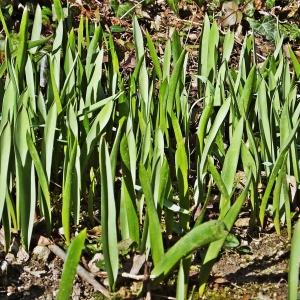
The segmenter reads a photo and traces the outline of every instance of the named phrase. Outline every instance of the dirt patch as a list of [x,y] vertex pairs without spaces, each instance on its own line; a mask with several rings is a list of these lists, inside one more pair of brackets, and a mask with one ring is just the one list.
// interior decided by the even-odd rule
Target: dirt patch
[[289,244],[286,232],[283,232],[282,236],[278,236],[275,232],[262,234],[256,238],[252,238],[247,234],[241,234],[241,244],[247,245],[250,253],[244,254],[236,250],[229,250],[224,252],[220,260],[214,266],[212,272],[212,280],[205,299],[241,299],[245,300],[252,299],[258,299],[265,300],[272,299],[276,300],[287,299],[287,288]]
[[[240,241],[240,246],[233,249],[224,250],[219,260],[213,267],[206,294],[202,299],[237,299],[248,300],[252,299],[269,300],[278,300],[287,299],[287,276],[289,252],[289,244],[287,234],[284,230],[280,237],[274,232],[262,233],[254,237],[247,230],[248,219],[244,218],[237,221],[237,226],[233,231]],[[36,246],[28,255],[15,240],[8,255],[0,247],[0,299],[50,299],[55,299],[57,294],[64,261],[57,257],[45,246]],[[75,278],[72,299],[104,299],[99,293],[95,293],[94,289],[79,278]],[[145,299],[137,296],[136,290],[140,290],[142,282],[133,282],[122,278],[122,287],[117,294],[120,299]],[[174,286],[169,283],[165,287],[155,288],[150,292],[153,299],[175,299],[176,293]],[[193,287],[196,300],[197,288],[199,268],[191,269],[191,281],[190,292]],[[174,285],[177,280],[174,276]],[[139,285],[138,289],[134,285]],[[248,249],[246,254],[245,249]]]
[[[55,299],[58,292],[60,278],[63,265],[63,261],[52,253],[50,251],[46,246],[36,246],[29,255],[21,248],[12,247],[12,251],[6,254],[0,247],[0,264],[1,268],[0,273],[0,300],[5,299],[13,300],[20,299],[27,300],[31,299],[48,300]],[[78,278],[75,279],[73,290],[72,299],[98,299],[91,286],[87,285]]]

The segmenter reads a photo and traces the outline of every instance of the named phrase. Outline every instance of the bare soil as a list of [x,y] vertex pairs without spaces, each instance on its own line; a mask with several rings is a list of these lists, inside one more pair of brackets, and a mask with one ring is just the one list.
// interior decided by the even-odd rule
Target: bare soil
[[[205,296],[201,299],[223,300],[227,299],[258,300],[280,300],[287,299],[287,275],[289,251],[289,244],[287,234],[284,230],[280,237],[272,229],[266,233],[262,233],[254,237],[246,231],[247,218],[240,218],[234,231],[240,239],[240,246],[232,249],[224,249],[219,261],[214,265]],[[9,253],[5,253],[3,246],[0,246],[0,300],[9,299],[31,299],[48,300],[56,298],[63,264],[62,260],[54,255],[46,246],[35,246],[28,255],[15,239]],[[95,292],[91,286],[84,282],[79,278],[75,279],[72,299],[93,299],[98,300],[103,298],[100,294]],[[117,299],[146,299],[137,296],[137,292],[141,287],[142,283],[134,280],[122,278],[122,286],[116,296]],[[152,299],[175,299],[175,285],[170,281],[166,286],[153,289]],[[196,265],[191,268],[191,283],[190,290],[194,290],[193,299],[197,299],[197,277],[199,269]],[[102,283],[105,281],[103,276],[97,279]],[[87,266],[89,261],[85,260],[83,265]]]
[[270,300],[272,299],[280,300],[287,299],[287,276],[289,252],[289,244],[286,232],[283,232],[281,236],[277,235],[275,232],[262,234],[258,237],[254,238],[245,235],[241,243],[249,246],[250,253],[246,254],[239,253],[237,250],[226,251],[214,266],[212,272],[212,280],[207,294],[206,299],[241,299],[245,300],[252,299]]
[[[21,299],[28,300],[32,299],[47,300],[55,299],[58,291],[60,278],[63,265],[63,261],[52,253],[50,251],[46,246],[36,246],[31,253],[27,254],[15,241],[9,253],[5,253],[3,248],[0,247],[0,300],[14,300]],[[91,287],[80,280],[77,277],[74,283],[72,299],[93,299],[95,293]]]

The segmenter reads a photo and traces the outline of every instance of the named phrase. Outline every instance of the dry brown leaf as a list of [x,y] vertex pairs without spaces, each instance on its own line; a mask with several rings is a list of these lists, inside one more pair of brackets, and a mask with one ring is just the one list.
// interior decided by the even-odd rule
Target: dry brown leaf
[[243,15],[243,14],[239,8],[239,6],[233,1],[227,1],[229,2],[224,2],[222,6],[222,11],[224,15],[221,22],[221,25],[224,27],[232,26],[240,23],[242,19]]
[[262,0],[254,0],[253,3],[254,6],[256,10],[260,10],[262,8],[263,2]]
[[88,236],[91,237],[97,237],[101,236],[101,228],[100,226],[96,226],[92,228],[93,229],[88,230]]
[[226,278],[222,277],[219,277],[214,279],[214,283],[221,284],[228,283],[229,282]]

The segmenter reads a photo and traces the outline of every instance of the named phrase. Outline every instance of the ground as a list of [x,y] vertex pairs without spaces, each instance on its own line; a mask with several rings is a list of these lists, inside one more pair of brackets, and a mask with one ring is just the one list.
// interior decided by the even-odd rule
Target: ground
[[[236,223],[235,232],[239,232],[240,246],[232,249],[224,249],[222,256],[213,268],[206,295],[203,299],[223,300],[227,299],[258,300],[282,300],[287,299],[287,274],[289,251],[289,242],[285,231],[279,236],[273,230],[253,236],[245,231],[244,227],[247,222],[247,218],[240,218]],[[7,264],[5,268],[1,266],[2,272],[0,278],[0,299],[37,299],[42,300],[55,299],[58,290],[63,261],[52,253],[47,246],[39,245],[35,246],[29,255],[19,245],[16,238],[10,252],[5,254],[3,247],[0,251],[1,260],[5,258]],[[102,299],[101,295],[95,292],[91,286],[77,277],[74,286],[72,299]],[[126,284],[127,288],[121,289],[118,298],[127,299],[138,299],[135,293],[138,289],[139,283],[132,280]],[[166,289],[158,288],[152,295],[152,299],[175,299],[175,290],[169,285]],[[197,284],[197,265],[191,270],[191,285]],[[198,299],[195,295],[194,299]]]
[[280,300],[287,299],[287,277],[289,250],[289,246],[286,233],[280,236],[273,232],[269,233],[260,234],[260,236],[249,241],[249,246],[251,253],[247,254],[242,254],[236,251],[226,251],[217,264],[214,266],[212,274],[212,281],[210,289],[207,295],[207,299],[244,299],[242,300],[254,299],[267,300],[276,299]]
[[[27,254],[16,239],[15,239],[10,252],[6,254],[0,246],[0,259],[2,262],[0,274],[0,300],[5,299],[12,300],[21,299],[28,300],[32,299],[47,300],[55,299],[57,294],[63,265],[63,261],[52,253],[47,246],[39,246],[34,247],[31,253]],[[77,279],[74,285],[72,299],[92,299],[92,297],[95,293],[92,288],[92,287]]]

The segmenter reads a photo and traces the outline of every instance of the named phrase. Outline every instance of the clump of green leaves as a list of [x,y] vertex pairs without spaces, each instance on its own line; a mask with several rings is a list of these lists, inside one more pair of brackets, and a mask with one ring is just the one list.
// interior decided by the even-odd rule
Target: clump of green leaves
[[265,16],[258,20],[255,20],[251,18],[248,19],[250,25],[253,30],[257,33],[264,37],[268,40],[273,41],[275,41],[279,33],[287,38],[292,41],[300,38],[300,29],[296,24],[290,23],[281,23],[277,21],[274,17],[270,16]]
[[[17,42],[13,40],[5,20],[1,19],[6,34],[5,49],[5,60],[0,67],[0,92],[3,96],[0,117],[0,218],[5,230],[7,249],[10,243],[11,227],[19,231],[24,245],[29,250],[34,221],[43,218],[49,231],[53,225],[53,210],[59,211],[66,244],[72,248],[73,227],[80,225],[84,206],[88,208],[90,222],[94,222],[94,208],[100,209],[101,244],[106,270],[111,291],[118,289],[121,255],[117,245],[122,241],[131,241],[132,252],[142,254],[154,264],[150,276],[153,284],[164,281],[170,272],[178,269],[177,298],[187,297],[188,272],[195,252],[205,249],[199,281],[199,295],[203,294],[210,271],[222,248],[230,238],[229,234],[243,206],[248,203],[253,221],[263,227],[267,217],[272,218],[277,233],[285,223],[291,236],[293,212],[290,206],[296,193],[291,193],[289,182],[292,178],[298,187],[300,179],[299,160],[297,149],[300,107],[296,82],[300,76],[300,65],[291,49],[290,62],[282,50],[283,37],[279,37],[276,49],[260,66],[256,65],[256,57],[253,36],[247,36],[243,43],[237,68],[230,65],[235,33],[221,34],[215,21],[211,24],[206,15],[202,29],[197,74],[191,74],[197,84],[197,96],[203,107],[196,132],[191,128],[191,111],[197,107],[190,104],[190,93],[187,85],[189,56],[177,32],[166,42],[163,55],[159,55],[149,33],[144,37],[137,19],[133,18],[133,34],[136,64],[133,73],[124,78],[112,35],[97,25],[92,26],[82,17],[77,28],[67,29],[64,11],[59,1],[55,1],[56,30],[51,40],[42,36],[42,9],[37,5],[33,27],[29,22],[28,9],[24,10]],[[211,199],[212,188],[220,200],[217,220],[205,221]],[[165,242],[169,235],[176,240],[171,248]],[[236,173],[242,174],[243,184],[236,180]],[[55,192],[60,200],[54,201],[50,195]],[[82,250],[83,237],[76,240]],[[266,186],[265,190],[258,192],[263,181]],[[62,188],[53,190],[52,182]],[[273,213],[268,215],[268,205]],[[103,59],[106,52],[109,59]]]

